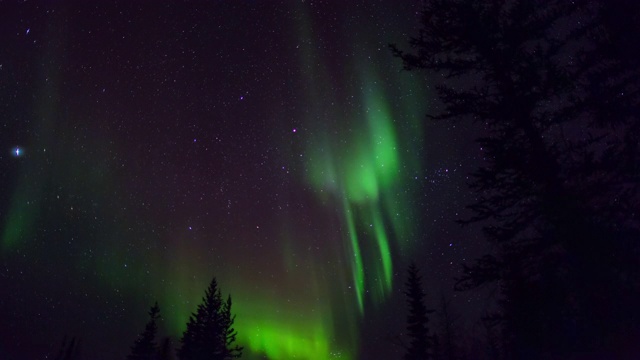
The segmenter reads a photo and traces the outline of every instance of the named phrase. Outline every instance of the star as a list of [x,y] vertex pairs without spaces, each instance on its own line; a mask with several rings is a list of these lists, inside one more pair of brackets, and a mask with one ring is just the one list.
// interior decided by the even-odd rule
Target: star
[[23,151],[19,148],[21,147],[16,147],[13,151],[14,156],[19,157],[21,156],[22,152]]

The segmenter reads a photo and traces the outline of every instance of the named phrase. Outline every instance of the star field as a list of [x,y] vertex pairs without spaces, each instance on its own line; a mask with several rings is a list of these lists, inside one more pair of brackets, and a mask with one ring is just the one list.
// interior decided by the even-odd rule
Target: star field
[[54,357],[63,336],[81,336],[92,359],[122,359],[145,322],[146,309],[157,299],[163,319],[160,332],[177,340],[214,274],[224,292],[233,295],[239,341],[247,359],[355,359],[398,355],[384,340],[395,329],[402,330],[402,286],[407,262],[416,260],[436,301],[442,293],[453,297],[461,312],[477,313],[476,307],[486,300],[475,294],[452,294],[451,287],[460,263],[481,251],[476,236],[454,224],[468,202],[467,175],[483,154],[471,141],[475,129],[461,131],[424,120],[431,88],[419,74],[402,71],[402,63],[389,52],[388,43],[404,44],[418,25],[418,5],[410,1],[215,1],[181,4],[174,2],[70,2],[56,3],[11,2],[0,4],[0,120],[0,285],[5,295],[0,300],[0,354],[15,358]]

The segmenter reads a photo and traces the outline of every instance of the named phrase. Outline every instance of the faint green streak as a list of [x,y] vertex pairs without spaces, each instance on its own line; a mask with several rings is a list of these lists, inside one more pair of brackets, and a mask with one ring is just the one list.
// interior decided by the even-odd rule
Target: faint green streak
[[5,251],[12,249],[19,245],[21,238],[28,235],[29,230],[33,225],[34,218],[37,211],[35,205],[29,205],[26,200],[22,199],[19,202],[15,200],[6,218],[5,224],[2,235],[2,250]]
[[387,234],[382,220],[380,214],[377,210],[372,210],[373,227],[379,251],[383,269],[384,289],[385,294],[391,290],[392,282],[392,265],[391,252]]
[[348,235],[350,239],[350,242],[353,259],[352,260],[352,270],[353,280],[355,288],[359,311],[362,314],[364,310],[364,284],[365,280],[364,275],[364,271],[360,247],[358,243],[358,237],[356,231],[353,214],[345,198],[344,203],[344,212],[346,216],[347,227]]

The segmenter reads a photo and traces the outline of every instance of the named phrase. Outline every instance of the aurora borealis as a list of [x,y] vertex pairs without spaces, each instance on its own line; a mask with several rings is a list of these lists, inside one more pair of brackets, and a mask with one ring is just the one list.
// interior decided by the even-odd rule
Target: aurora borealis
[[424,79],[401,70],[401,63],[388,51],[388,43],[404,43],[417,24],[418,5],[411,1],[228,1],[186,2],[13,2],[1,4],[0,107],[0,186],[0,283],[6,296],[0,301],[1,330],[0,355],[38,357],[54,354],[63,336],[80,336],[94,359],[122,358],[146,320],[146,309],[157,299],[162,315],[161,333],[172,337],[175,345],[212,276],[216,276],[224,294],[232,294],[239,342],[245,349],[245,359],[357,359],[394,350],[384,339],[402,324],[402,285],[406,264],[414,258],[438,292],[453,277],[466,254],[451,218],[461,207],[463,170],[470,158],[467,149],[453,150],[458,139],[447,137],[447,129],[427,126],[424,119],[430,89]]

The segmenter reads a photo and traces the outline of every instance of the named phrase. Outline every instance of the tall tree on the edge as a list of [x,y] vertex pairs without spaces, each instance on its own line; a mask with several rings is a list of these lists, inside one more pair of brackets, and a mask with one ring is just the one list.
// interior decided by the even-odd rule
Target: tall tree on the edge
[[192,314],[187,324],[187,328],[181,339],[182,345],[177,353],[179,360],[227,360],[241,357],[243,348],[234,344],[237,334],[233,327],[235,316],[231,312],[232,301],[230,296],[224,302],[215,278],[213,278],[205,293],[202,304],[198,306],[196,313]]
[[155,339],[157,332],[157,322],[160,310],[157,302],[150,308],[149,315],[150,319],[147,323],[143,332],[138,337],[131,348],[131,353],[127,356],[127,360],[155,360],[158,349]]
[[424,302],[425,295],[422,286],[421,276],[416,265],[413,262],[408,269],[408,276],[405,285],[405,293],[409,312],[407,316],[407,334],[409,338],[409,343],[406,350],[403,360],[425,360],[430,358],[430,342],[428,324],[428,314],[433,311],[427,309]]
[[478,143],[485,161],[475,173],[470,186],[477,194],[477,201],[469,206],[474,215],[461,223],[483,222],[485,236],[495,250],[465,269],[457,288],[470,289],[489,283],[499,282],[502,295],[501,310],[505,357],[519,359],[568,358],[577,351],[602,354],[601,358],[616,358],[620,348],[631,346],[628,334],[640,334],[640,324],[633,319],[640,318],[640,280],[638,264],[640,256],[640,195],[640,69],[638,47],[628,45],[639,43],[640,2],[591,0],[577,1],[552,0],[542,3],[531,0],[480,1],[470,0],[425,0],[420,33],[409,42],[415,53],[406,53],[392,46],[394,53],[403,60],[405,69],[426,69],[442,103],[441,111],[428,114],[431,119],[449,121],[470,121],[483,128]]

